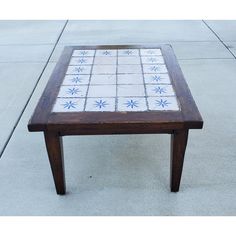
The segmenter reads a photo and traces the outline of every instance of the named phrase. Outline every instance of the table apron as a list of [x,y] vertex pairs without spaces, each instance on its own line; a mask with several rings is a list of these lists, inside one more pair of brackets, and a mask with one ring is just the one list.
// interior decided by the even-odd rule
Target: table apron
[[113,124],[106,123],[104,124],[93,124],[67,125],[58,125],[60,124],[54,125],[48,125],[46,130],[50,132],[56,132],[60,133],[61,136],[66,135],[95,135],[100,134],[98,135],[105,134],[140,134],[169,133],[169,134],[173,133],[173,130],[180,130],[184,129],[184,127],[183,123],[177,123],[173,124],[169,123],[163,124],[150,124],[152,123],[138,124],[133,123],[131,124],[127,123],[121,124]]

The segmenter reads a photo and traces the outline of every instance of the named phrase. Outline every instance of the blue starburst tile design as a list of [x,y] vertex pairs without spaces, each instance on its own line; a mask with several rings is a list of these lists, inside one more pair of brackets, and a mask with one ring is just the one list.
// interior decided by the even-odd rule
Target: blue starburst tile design
[[115,98],[107,98],[102,97],[98,98],[88,98],[87,101],[85,110],[88,111],[105,111],[110,112],[115,111]]
[[161,56],[162,54],[160,49],[141,49],[140,52],[141,55],[144,56]]
[[124,53],[124,55],[132,55],[133,53],[133,51],[131,50],[125,50]]
[[[154,57],[150,57],[149,59],[148,57],[146,61],[151,64],[155,64],[157,61],[158,60]],[[143,63],[145,63],[145,60],[144,59],[146,58],[142,58]]]
[[107,55],[111,56],[111,51],[106,50],[106,51],[103,52],[102,55],[109,56]]
[[99,99],[95,101],[94,105],[95,107],[100,109],[104,108],[108,105],[110,104],[106,102],[108,101],[105,100]]
[[170,101],[169,103],[167,99],[158,99],[160,100],[156,100],[156,104],[157,106],[161,106],[162,108],[169,107],[167,106],[171,104]]
[[148,102],[149,110],[166,111],[164,110],[175,111],[179,110],[179,108],[176,97],[172,96],[173,97],[148,97]]
[[150,74],[157,73],[166,73],[168,72],[167,69],[165,65],[157,64],[150,65],[148,64],[144,64],[143,67],[144,73],[152,73]]
[[73,74],[71,75],[75,74],[73,75],[80,74],[90,74],[91,72],[91,66],[84,66],[80,65],[82,66],[78,65],[80,66],[68,66],[68,70],[67,70],[66,74]]
[[155,75],[153,76],[152,77],[152,81],[156,82],[160,82],[162,79],[160,75]]
[[81,72],[81,74],[84,70],[84,67],[82,67],[78,66],[80,67],[75,67],[74,70],[79,73]]
[[66,101],[66,102],[62,104],[64,109],[69,109],[67,110],[71,109],[75,109],[77,105],[77,103],[70,100],[68,101]]
[[142,59],[142,63],[145,64],[164,64],[164,60],[162,56],[155,56],[151,57],[143,56]]
[[75,99],[77,98],[57,98],[53,108],[53,112],[76,112],[83,111],[84,107],[85,99],[83,98]]
[[86,95],[87,90],[88,86],[84,85],[86,86],[80,85],[82,86],[61,86],[58,96],[59,97],[66,97],[64,98],[71,97],[85,97]]
[[119,56],[124,57],[122,56],[126,57],[135,56],[139,56],[139,50],[137,49],[119,49],[118,52],[118,56],[121,57]]
[[87,59],[82,58],[78,58],[80,59],[77,59],[78,64],[85,64],[87,61]]
[[146,89],[148,97],[149,96],[173,96],[175,95],[172,85],[146,85]]
[[98,56],[102,57],[100,56],[105,57],[111,57],[109,56],[116,57],[117,55],[117,50],[112,50],[109,49],[105,50],[97,50],[96,53],[96,58]]
[[93,63],[93,57],[72,57],[70,61],[70,65],[80,65],[78,66],[83,65],[92,65]]
[[170,78],[169,77],[167,73],[165,74],[144,74],[144,79],[146,84],[171,84]]
[[62,84],[63,85],[86,85],[90,82],[89,81],[90,76],[88,75],[66,75]]
[[71,55],[74,57],[93,57],[95,53],[95,50],[74,50],[73,54]]
[[150,69],[152,72],[158,72],[160,70],[159,67],[154,65],[155,66],[151,66]]
[[68,88],[67,93],[69,95],[77,95],[81,92],[80,91],[78,88],[74,87],[72,88]]
[[79,76],[75,76],[71,79],[72,83],[77,83],[75,84],[80,83],[82,82],[82,78]]
[[146,101],[145,97],[119,97],[118,100],[118,111],[143,111],[147,110]]
[[140,105],[139,104],[137,100],[129,99],[123,104],[125,104],[127,108],[133,108],[131,109],[136,108]]
[[153,90],[156,94],[160,94],[161,95],[167,93],[166,88],[167,87],[163,87],[157,86],[158,87],[154,87]]

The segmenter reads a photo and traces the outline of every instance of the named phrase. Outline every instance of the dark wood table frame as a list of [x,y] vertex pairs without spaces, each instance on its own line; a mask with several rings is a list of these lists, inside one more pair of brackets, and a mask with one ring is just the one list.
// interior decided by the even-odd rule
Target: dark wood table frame
[[[201,129],[203,126],[203,121],[186,83],[182,72],[172,49],[171,45],[105,45],[103,46],[75,46],[65,47],[63,52],[54,70],[31,118],[28,125],[29,131],[43,131],[52,172],[55,184],[56,190],[58,194],[65,194],[66,191],[63,158],[63,153],[62,136],[69,135],[94,135],[117,134],[153,134],[164,133],[171,134],[171,168],[170,187],[172,192],[178,192],[179,189],[185,152],[188,136],[189,129]],[[125,49],[127,48],[161,48],[162,52],[180,107],[180,111],[159,111],[137,112],[88,112],[52,113],[51,111],[67,69],[73,50],[78,49]]]

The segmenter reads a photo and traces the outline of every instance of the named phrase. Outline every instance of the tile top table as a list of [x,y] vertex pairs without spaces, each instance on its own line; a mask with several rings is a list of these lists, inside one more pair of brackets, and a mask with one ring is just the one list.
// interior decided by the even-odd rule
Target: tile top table
[[178,192],[189,129],[200,129],[203,125],[203,121],[189,90],[172,49],[170,45],[105,45],[103,46],[77,46],[65,47],[63,52],[40,99],[28,126],[29,131],[44,131],[47,149],[56,188],[58,194],[65,194],[65,183],[62,147],[62,136],[67,135],[124,134],[153,133],[170,133],[172,138],[171,149],[171,191]]

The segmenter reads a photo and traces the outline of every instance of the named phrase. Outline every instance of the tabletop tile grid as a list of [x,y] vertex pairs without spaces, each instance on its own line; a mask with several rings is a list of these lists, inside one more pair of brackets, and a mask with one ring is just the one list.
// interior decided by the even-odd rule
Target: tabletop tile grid
[[156,47],[151,49],[132,49],[74,50],[66,73],[53,108],[52,112],[71,112],[106,111],[110,112],[151,111],[178,111],[180,108],[163,58],[161,50]]

